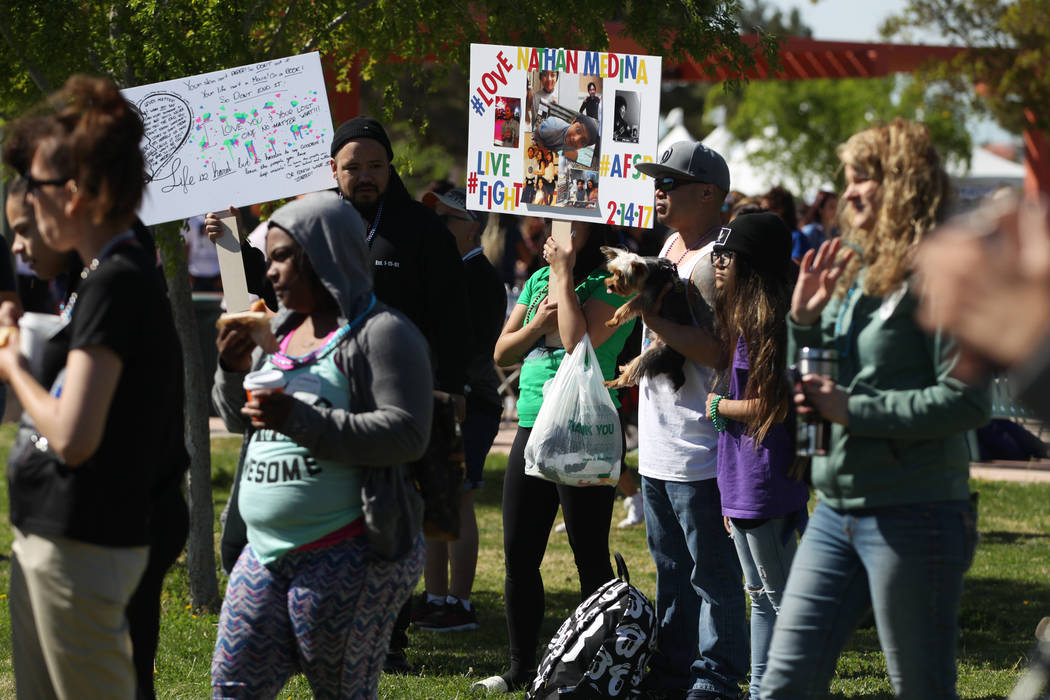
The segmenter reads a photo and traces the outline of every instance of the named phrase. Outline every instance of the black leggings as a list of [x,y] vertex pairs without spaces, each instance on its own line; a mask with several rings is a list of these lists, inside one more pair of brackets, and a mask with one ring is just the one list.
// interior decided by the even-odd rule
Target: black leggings
[[540,567],[559,504],[563,511],[567,533],[579,574],[582,600],[613,578],[608,542],[615,492],[613,486],[571,487],[524,475],[524,451],[531,429],[519,426],[508,459],[503,491],[503,519],[506,574],[505,597],[512,674],[536,669],[536,653],[545,606],[544,590]]
[[189,523],[187,505],[178,480],[166,489],[158,498],[154,511],[149,556],[147,566],[126,610],[133,653],[133,660],[137,681],[137,700],[150,700],[155,698],[153,677],[154,673],[154,661],[158,645],[161,613],[161,595],[165,574],[179,556],[186,543]]

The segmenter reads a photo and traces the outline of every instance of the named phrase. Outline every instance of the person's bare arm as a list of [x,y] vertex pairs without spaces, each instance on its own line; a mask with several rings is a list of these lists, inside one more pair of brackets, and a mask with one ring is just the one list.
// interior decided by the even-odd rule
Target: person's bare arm
[[528,323],[524,323],[527,307],[523,304],[516,304],[497,341],[494,350],[494,359],[499,366],[508,366],[520,362],[531,347],[542,337],[548,333],[557,329],[557,304],[548,298],[540,302],[533,317]]
[[101,443],[109,410],[123,367],[122,359],[110,348],[98,345],[73,350],[68,354],[65,378],[60,396],[53,396],[32,377],[19,353],[16,333],[4,348],[0,349],[0,372],[18,396],[23,408],[33,420],[40,434],[46,438],[52,450],[71,468],[80,465],[95,453]]

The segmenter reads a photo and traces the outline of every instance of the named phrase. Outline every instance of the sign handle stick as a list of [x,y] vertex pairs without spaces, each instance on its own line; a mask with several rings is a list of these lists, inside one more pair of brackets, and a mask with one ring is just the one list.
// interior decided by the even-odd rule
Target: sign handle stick
[[[567,220],[554,219],[552,222],[552,231],[551,236],[558,245],[563,248],[569,248],[572,244],[572,222]],[[559,333],[556,331],[548,334],[545,342],[548,347],[561,347],[563,346]],[[550,287],[553,287],[555,283],[555,272],[551,268],[550,275]]]
[[248,310],[250,302],[241,252],[238,220],[236,216],[228,212],[218,213],[218,217],[223,225],[223,233],[216,243],[217,253],[227,312],[234,313]]

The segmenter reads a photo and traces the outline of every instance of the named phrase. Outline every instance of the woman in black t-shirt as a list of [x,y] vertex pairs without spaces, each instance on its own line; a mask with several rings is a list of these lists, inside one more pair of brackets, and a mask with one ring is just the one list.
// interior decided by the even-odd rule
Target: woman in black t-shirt
[[10,384],[35,427],[9,465],[11,516],[15,529],[11,577],[12,653],[17,688],[71,697],[133,697],[136,691],[126,611],[146,567],[157,495],[170,492],[187,464],[183,441],[181,356],[164,290],[152,257],[130,230],[143,191],[144,165],[139,145],[143,132],[140,117],[109,80],[75,76],[51,100],[50,111],[14,125],[13,138],[31,137],[33,155],[26,177],[25,201],[31,204],[41,238],[49,248],[90,261],[62,313],[69,355],[48,390],[31,375],[19,353],[17,331],[0,351],[0,379]]

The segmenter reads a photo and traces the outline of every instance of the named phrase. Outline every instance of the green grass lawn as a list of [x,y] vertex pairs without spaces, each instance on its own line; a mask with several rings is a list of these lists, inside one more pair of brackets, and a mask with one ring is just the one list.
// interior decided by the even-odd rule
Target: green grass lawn
[[[959,651],[959,692],[963,698],[996,698],[1006,696],[1027,664],[1037,620],[1050,612],[1050,485],[974,482],[981,493],[980,542],[973,568],[968,575],[961,613],[962,634]],[[480,630],[439,635],[411,630],[410,660],[420,668],[418,677],[383,677],[380,687],[381,698],[461,698],[469,695],[470,685],[477,679],[502,672],[506,661],[506,635],[502,601],[503,579],[500,500],[505,457],[493,454],[486,464],[486,485],[476,499],[482,545],[473,600],[479,610]],[[163,597],[163,617],[157,665],[157,692],[161,698],[204,698],[209,696],[209,668],[217,621],[217,614],[191,611],[183,560],[169,572]],[[832,689],[838,698],[892,698],[874,628],[858,630],[840,659]],[[547,591],[547,613],[542,633],[548,639],[579,602],[578,582],[565,534],[553,533],[542,569]],[[612,528],[610,548],[622,552],[631,570],[632,581],[650,596],[655,589],[655,571],[647,551],[644,528],[620,530]],[[226,501],[240,440],[227,438],[212,440],[216,517]],[[10,624],[6,594],[0,592],[0,698],[14,696],[9,644]],[[6,482],[0,487],[5,514],[0,525],[0,591],[7,591],[12,534],[6,515]],[[281,694],[281,698],[310,698],[309,688],[303,677],[296,677]],[[0,454],[5,460],[13,434],[12,425],[0,427]],[[614,521],[623,517],[618,500]]]

